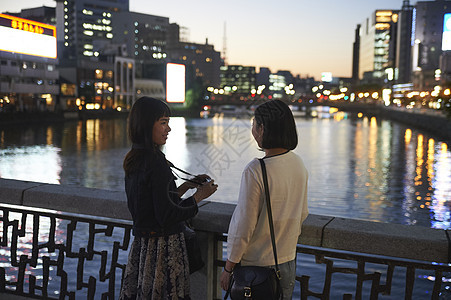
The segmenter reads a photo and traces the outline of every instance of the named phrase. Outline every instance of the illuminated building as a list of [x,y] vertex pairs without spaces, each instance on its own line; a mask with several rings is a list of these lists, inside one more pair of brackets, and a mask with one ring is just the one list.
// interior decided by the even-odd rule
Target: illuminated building
[[59,50],[61,59],[66,60],[81,59],[84,57],[91,57],[95,56],[105,43],[111,43],[113,37],[113,27],[117,25],[112,23],[113,14],[119,13],[122,11],[128,11],[130,1],[126,0],[117,1],[113,0],[57,0],[56,13],[58,24],[58,41],[61,46]]
[[[64,98],[67,103],[77,102],[77,109],[114,109],[129,108],[133,100],[125,91],[130,90],[123,78],[127,78],[129,64],[133,70],[134,64],[128,61],[124,62],[127,48],[123,45],[115,43],[113,29],[122,24],[113,22],[113,16],[129,9],[129,0],[57,0],[56,13],[58,25],[58,51],[60,55],[60,62],[59,69],[62,80],[76,86],[76,96]],[[120,69],[122,73],[114,73]],[[118,93],[117,98],[114,93]]]
[[200,78],[204,84],[208,86],[219,87],[220,85],[220,71],[221,61],[220,52],[216,51],[213,45],[209,44],[207,39],[205,44],[201,44],[185,42],[180,42],[178,43],[168,50],[170,59],[177,62],[185,64],[187,66],[187,70],[191,70],[195,77]]
[[220,74],[221,82],[220,84],[222,88],[230,87],[234,87],[234,93],[250,95],[252,90],[256,89],[256,74],[255,67],[250,66],[234,65],[229,65],[220,67],[221,72]]
[[170,27],[169,18],[126,11],[113,14],[113,22],[120,25],[113,27],[114,39],[115,43],[125,45],[127,56],[136,60],[136,76],[141,79],[144,75],[146,65],[151,64],[163,64],[167,59],[167,41],[171,32]]
[[57,63],[56,32],[56,27],[31,20],[7,15],[0,15],[0,36],[3,36],[0,40],[0,81],[0,111],[55,111],[61,108],[58,103],[59,91],[59,87],[58,80],[59,74],[56,68]]
[[170,23],[169,18],[132,12],[121,12],[113,15],[113,22],[118,25],[113,28],[114,40],[117,43],[126,45],[127,52],[128,56],[134,58],[136,65],[136,78],[145,80],[160,80],[165,83],[165,71],[166,63],[171,62],[175,62],[185,64],[187,68],[187,72],[193,76],[187,76],[201,78],[205,85],[215,86],[219,86],[219,81],[220,53],[214,50],[214,45],[208,44],[208,40],[205,44],[190,43],[185,36],[186,29],[175,23]]
[[394,67],[395,63],[396,29],[397,29],[398,13],[392,10],[377,10],[361,24],[359,38],[359,43],[360,47],[359,52],[359,78],[366,83],[383,83],[386,78],[386,70]]
[[436,1],[421,1],[417,2],[413,13],[414,24],[412,29],[413,43],[412,55],[413,63],[412,68],[414,85],[420,89],[425,89],[430,88],[438,84],[441,80],[440,75],[438,77],[435,71],[440,70],[440,65],[441,59],[443,66],[448,65],[447,70],[441,70],[442,75],[451,72],[451,60],[448,64],[445,60],[449,60],[448,54],[451,49],[442,44],[442,40],[447,34],[446,32],[450,30],[444,23],[447,14],[451,12],[451,1],[438,0]]

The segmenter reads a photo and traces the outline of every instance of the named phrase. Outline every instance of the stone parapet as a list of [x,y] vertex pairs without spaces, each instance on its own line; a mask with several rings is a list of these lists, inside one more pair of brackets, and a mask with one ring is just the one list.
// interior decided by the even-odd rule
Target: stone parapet
[[[394,257],[443,263],[450,263],[450,231],[423,227],[340,218],[310,214],[303,225],[299,242],[305,245]],[[0,202],[10,204],[49,209],[58,211],[127,220],[131,219],[127,206],[125,193],[121,192],[64,185],[47,184],[6,179],[0,178]],[[200,203],[199,213],[192,222],[197,231],[222,233],[227,232],[228,227],[235,205],[210,201]]]

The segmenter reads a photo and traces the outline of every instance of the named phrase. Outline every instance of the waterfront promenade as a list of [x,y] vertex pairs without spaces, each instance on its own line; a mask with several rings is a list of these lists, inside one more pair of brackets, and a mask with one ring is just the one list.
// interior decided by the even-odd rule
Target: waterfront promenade
[[[88,299],[97,299],[94,295],[101,292],[108,299],[116,299],[123,266],[117,260],[119,251],[127,251],[130,241],[130,217],[127,207],[124,193],[97,189],[4,179],[0,179],[0,208],[2,212],[2,233],[0,250],[11,255],[10,266],[3,260],[0,275],[0,293],[10,293],[30,297],[42,295],[52,296],[47,289],[52,283],[61,280],[60,289],[53,297],[58,298],[58,294],[65,293],[70,298],[85,292]],[[362,287],[365,281],[371,284],[370,299],[377,299],[379,295],[390,293],[393,269],[406,268],[405,299],[411,299],[416,279],[415,270],[431,270],[436,279],[429,293],[431,299],[438,299],[439,293],[444,291],[443,277],[451,272],[451,252],[450,231],[414,226],[370,222],[310,214],[303,226],[298,248],[299,253],[315,255],[317,262],[326,264],[327,268],[323,291],[314,292],[309,289],[309,280],[319,280],[298,274],[298,282],[302,287],[301,298],[324,296],[331,292],[332,275],[342,272],[355,275],[348,285],[355,286],[355,299],[362,299]],[[203,254],[207,263],[204,269],[192,275],[193,299],[220,299],[220,292],[217,282],[223,256],[222,240],[234,208],[233,204],[217,203],[210,201],[201,204],[200,210],[193,223],[201,239]],[[359,265],[355,268],[334,269],[331,257],[353,261]],[[367,263],[387,265],[386,275],[364,269]],[[110,249],[98,249],[98,238],[102,239],[115,238]],[[64,260],[75,259],[77,267],[65,269]],[[102,262],[99,270],[93,269],[91,265],[98,257]],[[29,274],[32,269],[43,272],[43,276],[35,278]],[[106,291],[100,288],[99,283],[107,281]],[[88,224],[86,231],[79,229],[82,223]],[[62,233],[66,238],[62,240],[54,236]],[[77,278],[75,286],[70,286],[71,279]],[[123,233],[118,236],[113,233],[120,228]],[[86,245],[82,246],[75,245],[76,239]],[[24,240],[28,242],[28,246],[18,244]],[[50,280],[49,272],[53,271],[54,278]],[[7,273],[14,269],[17,276]],[[351,299],[349,294],[344,294],[344,299]]]

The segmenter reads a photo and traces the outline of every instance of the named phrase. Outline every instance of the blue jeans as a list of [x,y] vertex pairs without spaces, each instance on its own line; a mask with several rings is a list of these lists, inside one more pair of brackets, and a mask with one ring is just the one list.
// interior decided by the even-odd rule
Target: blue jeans
[[[279,267],[281,278],[280,282],[283,293],[283,299],[286,300],[290,300],[292,299],[292,295],[294,288],[296,272],[296,259],[294,259],[294,260],[286,262],[282,264],[279,264]],[[269,266],[271,267],[275,269],[275,266]]]

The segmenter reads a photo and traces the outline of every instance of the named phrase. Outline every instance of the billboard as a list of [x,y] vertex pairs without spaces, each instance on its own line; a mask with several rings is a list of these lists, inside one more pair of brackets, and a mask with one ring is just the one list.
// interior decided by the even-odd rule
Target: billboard
[[181,103],[185,102],[185,65],[182,64],[168,63],[166,69],[166,102]]
[[29,20],[3,14],[0,14],[0,51],[4,51],[51,58],[57,58],[56,27],[46,24]]
[[333,76],[332,78],[332,73],[330,72],[322,72],[321,75],[321,81],[324,82],[332,82]]
[[451,13],[448,13],[444,15],[444,24],[443,28],[442,45],[442,51],[446,51],[451,50]]

